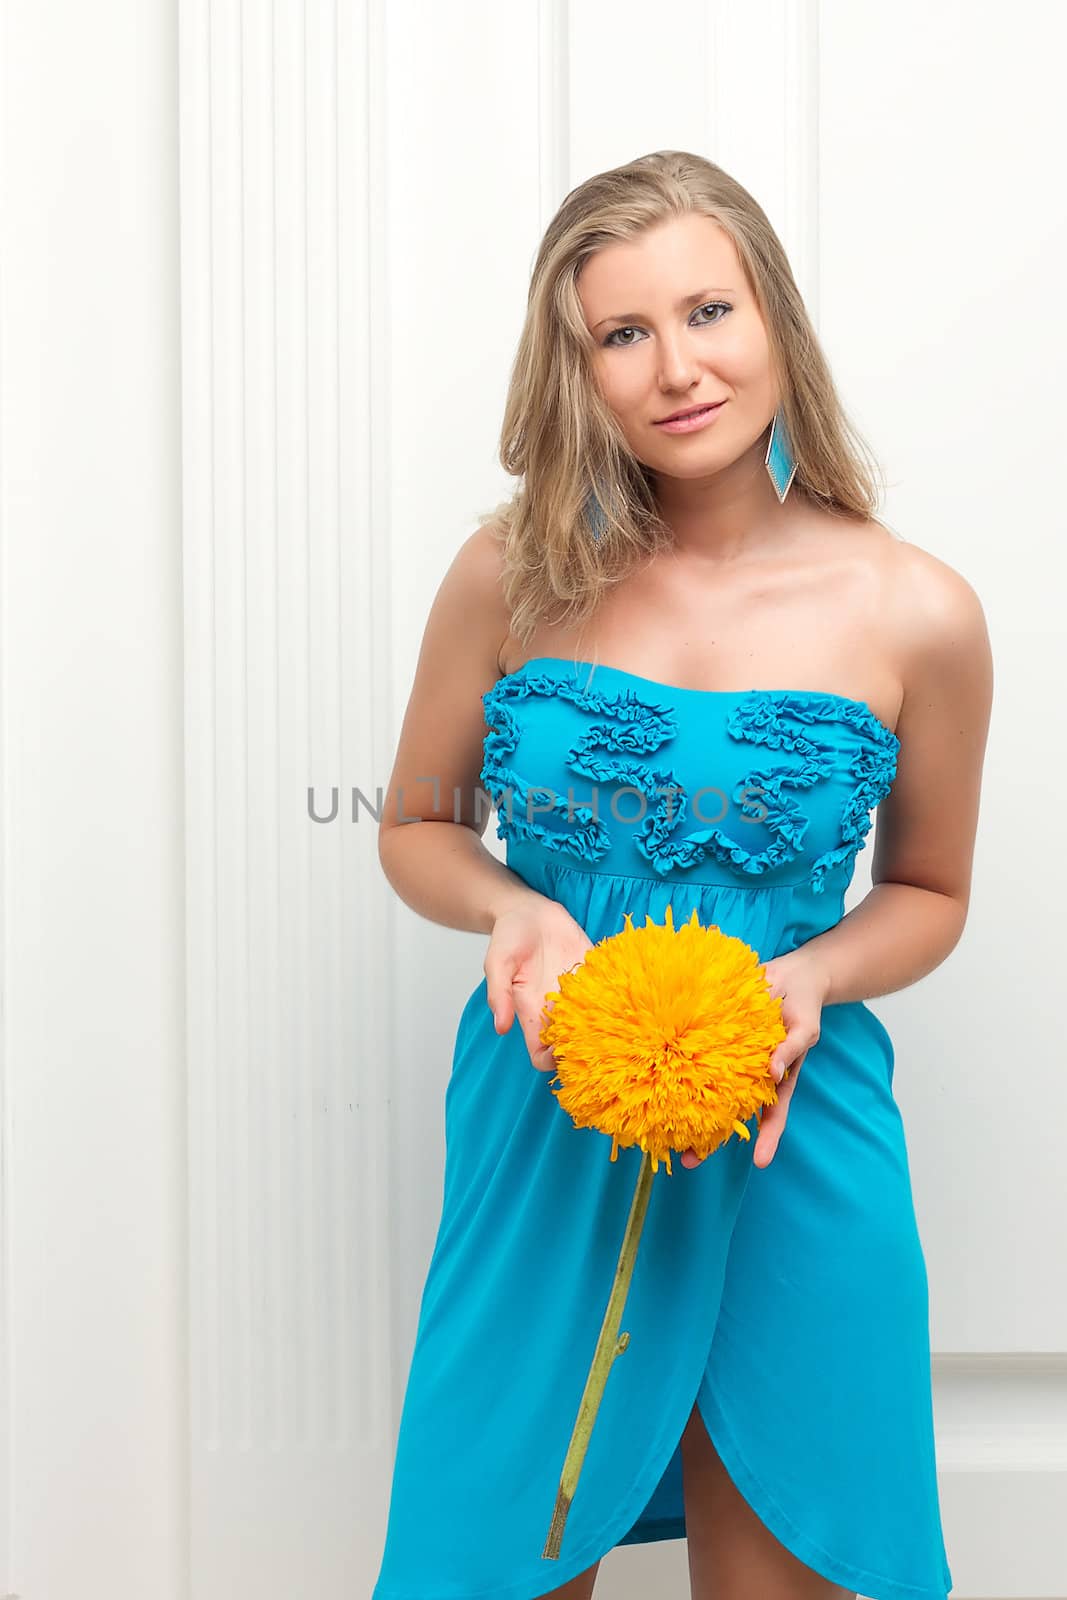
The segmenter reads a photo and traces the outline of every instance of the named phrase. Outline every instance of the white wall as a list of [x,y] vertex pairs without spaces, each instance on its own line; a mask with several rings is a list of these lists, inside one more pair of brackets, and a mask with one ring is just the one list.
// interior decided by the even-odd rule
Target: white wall
[[[344,820],[350,790],[385,787],[428,605],[456,546],[508,486],[494,455],[503,397],[539,234],[567,189],[595,170],[666,145],[707,153],[753,190],[781,233],[850,411],[887,466],[890,524],[961,570],[983,596],[998,674],[970,922],[951,961],[917,986],[872,1004],[890,1025],[931,1288],[939,1462],[955,1600],[1065,1600],[1067,1580],[1058,1527],[1067,1498],[1067,1302],[1058,915],[1067,887],[1054,824],[1062,774],[1064,321],[1057,280],[1064,255],[1062,11],[1039,4],[945,3],[573,3],[142,0],[0,0],[0,782],[3,1404],[0,1585],[28,1600],[368,1594],[380,1558],[396,1424],[441,1197],[443,1096],[459,1007],[480,976],[484,940],[427,924],[398,903],[379,873],[371,821]],[[686,1591],[685,1546],[676,1542],[609,1554],[600,1586],[613,1597]],[[307,785],[322,809],[341,788],[339,820],[308,820]],[[860,860],[852,904],[869,883],[870,848]]]

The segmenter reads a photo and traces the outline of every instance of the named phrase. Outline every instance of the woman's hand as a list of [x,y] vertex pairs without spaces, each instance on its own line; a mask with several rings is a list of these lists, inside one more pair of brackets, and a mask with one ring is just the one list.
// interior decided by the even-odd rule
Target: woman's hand
[[507,1033],[517,1015],[532,1064],[537,1070],[555,1072],[556,1064],[552,1050],[540,1043],[539,1036],[545,1024],[544,1014],[554,1008],[545,996],[558,989],[560,976],[580,963],[594,943],[560,903],[547,900],[504,912],[495,920],[484,962],[487,985],[487,1001],[499,1034]]
[[[779,1086],[776,1104],[762,1108],[759,1131],[753,1154],[754,1165],[765,1168],[773,1159],[786,1124],[789,1106],[800,1069],[808,1051],[820,1038],[822,1010],[828,990],[828,977],[816,960],[801,947],[767,962],[764,968],[771,995],[782,999],[782,1021],[787,1030],[786,1039],[774,1049],[771,1059],[771,1071]],[[700,1160],[691,1149],[681,1156],[682,1165],[691,1168],[699,1166]]]

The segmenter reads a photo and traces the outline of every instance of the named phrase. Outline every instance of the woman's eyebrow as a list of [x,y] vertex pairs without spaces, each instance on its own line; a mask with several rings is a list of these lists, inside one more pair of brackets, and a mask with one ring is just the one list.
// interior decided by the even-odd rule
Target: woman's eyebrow
[[[698,304],[718,294],[735,294],[734,289],[710,287],[701,289],[685,297],[676,304],[675,311],[682,311]],[[615,321],[624,322],[641,320],[645,314],[639,311],[629,311],[603,318],[594,325],[593,332],[606,322]]]

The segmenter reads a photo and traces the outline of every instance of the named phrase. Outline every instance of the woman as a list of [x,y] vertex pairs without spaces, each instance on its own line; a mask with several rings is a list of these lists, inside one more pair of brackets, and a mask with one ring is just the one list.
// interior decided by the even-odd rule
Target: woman
[[[538,253],[503,429],[502,460],[523,487],[464,543],[431,610],[380,828],[380,861],[401,899],[436,922],[489,935],[483,979],[462,1010],[445,1104],[446,1163],[441,1223],[425,1286],[397,1448],[387,1540],[374,1600],[588,1600],[601,1556],[616,1545],[687,1536],[693,1600],[945,1599],[952,1583],[940,1523],[932,1425],[927,1286],[886,1030],[863,1001],[914,984],[951,954],[965,922],[993,682],[982,606],[962,576],[874,520],[874,489],[777,237],[754,199],[718,167],[687,153],[659,152],[588,180],[565,199]],[[551,1053],[538,1042],[547,995],[595,942],[670,905],[677,927],[693,912],[758,950],[788,1030],[771,1063],[782,1089],[757,1129],[654,1184],[623,1322],[631,1341],[611,1372],[557,1560],[541,1556],[567,1445],[613,1276],[641,1151],[606,1159],[606,1138],[573,1126],[550,1092]],[[844,892],[880,801],[870,895],[843,916]],[[485,849],[479,777],[496,803],[507,866]]]

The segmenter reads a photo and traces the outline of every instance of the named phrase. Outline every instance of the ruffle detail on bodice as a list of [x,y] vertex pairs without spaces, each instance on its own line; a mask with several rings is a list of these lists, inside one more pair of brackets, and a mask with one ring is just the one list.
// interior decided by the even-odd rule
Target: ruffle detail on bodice
[[[533,838],[549,850],[566,852],[591,862],[603,857],[611,848],[611,833],[590,806],[574,804],[546,788],[528,784],[505,763],[517,747],[521,730],[507,700],[523,699],[530,694],[558,695],[594,715],[605,714],[612,720],[592,725],[568,754],[570,768],[598,781],[631,783],[646,793],[650,775],[646,765],[621,759],[610,760],[595,753],[599,750],[641,753],[652,752],[678,731],[674,709],[643,701],[632,688],[618,693],[598,693],[547,675],[502,678],[483,698],[486,720],[500,725],[485,738],[481,780],[498,808],[505,793],[509,794],[508,816],[498,815],[497,837]],[[570,833],[556,832],[527,816],[515,815],[516,801],[524,812],[538,793],[552,797],[551,812],[578,825]]]
[[[799,773],[794,769],[775,769],[754,775],[764,791],[778,797],[782,783],[801,788],[830,775],[840,753],[802,731],[805,724],[846,723],[862,736],[864,742],[850,755],[849,771],[858,780],[840,817],[841,845],[819,857],[812,867],[812,892],[822,893],[826,873],[835,866],[849,862],[859,850],[871,827],[871,813],[889,792],[896,774],[899,740],[862,702],[811,692],[772,693],[763,691],[752,694],[730,710],[727,726],[731,736],[801,755],[804,764]],[[751,803],[735,794],[735,798],[746,811]],[[797,807],[786,801],[787,813],[792,816]],[[799,732],[790,723],[802,724]],[[768,826],[777,827],[768,816]]]
[[[529,783],[508,764],[519,742],[520,725],[510,703],[533,695],[562,697],[595,718],[566,755],[569,769],[596,782],[628,785],[645,796],[651,809],[636,828],[635,845],[659,875],[697,866],[709,855],[753,877],[798,857],[810,819],[787,790],[807,790],[840,771],[842,762],[857,780],[840,817],[840,843],[812,863],[810,882],[813,893],[823,893],[826,872],[854,857],[870,829],[870,812],[888,793],[895,776],[899,740],[860,700],[806,691],[752,691],[730,707],[725,722],[731,738],[791,753],[794,764],[753,769],[733,788],[732,797],[743,813],[762,822],[774,837],[764,850],[752,853],[713,824],[680,836],[687,809],[687,792],[670,768],[654,766],[644,759],[677,733],[677,710],[627,687],[617,692],[593,691],[547,673],[505,675],[482,697],[487,726],[481,780],[498,809],[498,838],[535,840],[548,851],[566,853],[591,863],[604,857],[612,847],[611,832],[591,808]],[[822,723],[849,725],[862,739],[850,753],[817,738],[816,728]],[[552,829],[529,815],[530,803],[573,824],[567,831]],[[508,795],[506,817],[500,806]]]

